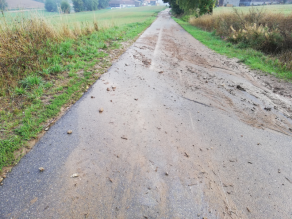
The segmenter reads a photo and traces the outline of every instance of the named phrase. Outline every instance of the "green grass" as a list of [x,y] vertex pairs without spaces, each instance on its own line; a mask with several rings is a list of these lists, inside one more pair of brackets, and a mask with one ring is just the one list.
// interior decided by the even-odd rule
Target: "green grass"
[[147,7],[141,7],[118,9],[105,9],[94,11],[83,12],[70,14],[60,14],[55,12],[39,11],[34,10],[30,12],[23,12],[15,13],[5,12],[6,16],[11,17],[25,17],[36,16],[45,17],[53,23],[58,23],[62,22],[70,24],[77,22],[91,22],[96,19],[100,26],[121,25],[137,22],[142,22],[146,19],[150,17],[154,14],[159,12],[166,7],[164,6],[149,6]]
[[[273,5],[257,6],[253,6],[256,8],[260,10],[266,10],[267,12],[280,13],[287,14],[291,13],[292,9],[292,4],[287,4],[285,5]],[[216,9],[215,7],[214,14],[215,14],[233,11],[233,8],[237,9],[240,11],[244,12],[248,12],[251,7],[217,7]]]
[[[120,18],[120,25],[123,21],[124,24],[105,29],[80,38],[76,40],[66,40],[58,44],[54,44],[50,45],[52,54],[43,66],[49,66],[38,72],[32,72],[19,82],[20,86],[15,88],[14,94],[14,98],[22,98],[24,100],[20,107],[9,111],[0,110],[0,172],[3,167],[16,164],[21,157],[15,157],[14,152],[27,145],[28,140],[36,137],[44,128],[47,121],[57,115],[60,111],[61,107],[72,104],[81,97],[91,84],[93,84],[98,78],[111,64],[111,59],[107,56],[114,51],[120,52],[117,56],[121,54],[122,50],[118,50],[121,46],[121,42],[133,40],[155,20],[154,14],[164,8],[160,7],[147,7],[148,11],[139,17],[136,12],[130,13],[127,9],[127,16]],[[80,13],[80,15],[72,15],[73,17],[80,16],[78,19],[92,19],[92,13]],[[116,17],[121,15],[124,11],[121,10]],[[109,13],[105,11],[99,15]],[[80,70],[85,71],[80,74]],[[49,100],[45,101],[48,96]],[[100,67],[96,68],[97,64]]]
[[[136,8],[114,9],[105,9],[92,12],[84,12],[72,14],[65,15],[61,16],[68,22],[71,23],[79,21],[84,22],[95,20],[97,20],[101,25],[111,23],[115,23],[113,24],[118,25],[136,22],[142,22],[146,18],[160,11],[166,7],[158,6],[154,6],[152,7],[140,7]],[[59,18],[57,17],[50,19],[54,22],[59,20]]]
[[198,28],[193,26],[188,23],[176,18],[173,19],[179,24],[189,33],[195,38],[205,45],[209,48],[215,51],[220,54],[225,55],[230,58],[237,58],[243,63],[247,65],[252,69],[259,70],[268,73],[270,73],[281,78],[288,79],[292,79],[292,72],[285,69],[276,58],[270,57],[261,52],[249,48],[247,49],[241,49],[234,45],[221,39],[220,37],[216,36],[212,33],[204,31]]

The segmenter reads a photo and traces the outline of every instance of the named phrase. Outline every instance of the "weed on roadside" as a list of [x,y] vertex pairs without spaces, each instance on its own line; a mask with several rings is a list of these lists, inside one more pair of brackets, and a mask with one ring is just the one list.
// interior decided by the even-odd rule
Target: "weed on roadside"
[[[211,15],[204,15],[198,18],[194,17],[190,18],[190,24],[200,28],[203,30],[211,32],[225,40],[236,44],[236,48],[244,49],[251,48],[262,52],[268,55],[270,60],[275,59],[272,61],[280,71],[292,71],[292,60],[289,55],[292,50],[292,14],[273,13],[272,11],[268,11],[251,7],[248,11],[243,12],[235,9],[226,13],[218,13]],[[291,75],[287,75],[287,77],[291,77]],[[280,65],[277,65],[278,61]]]

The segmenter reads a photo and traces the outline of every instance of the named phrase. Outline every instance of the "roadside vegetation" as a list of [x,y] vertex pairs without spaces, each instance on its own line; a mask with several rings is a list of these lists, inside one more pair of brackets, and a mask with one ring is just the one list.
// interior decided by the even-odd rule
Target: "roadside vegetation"
[[[204,30],[211,32],[220,37],[224,40],[233,44],[238,48],[244,49],[249,48],[268,54],[267,59],[275,59],[274,63],[281,72],[292,71],[292,14],[282,14],[270,12],[251,7],[248,12],[241,12],[236,9],[230,12],[211,15],[205,15],[198,17],[192,17],[189,19],[189,23]],[[292,77],[292,73],[286,75],[287,79]]]
[[[220,7],[213,10],[215,2],[211,0],[164,0],[164,2],[168,2],[172,8],[172,12],[176,17],[180,17],[180,20],[175,20],[197,39],[219,53],[228,55],[230,57],[237,57],[242,62],[248,65],[252,68],[267,72],[286,79],[292,79],[292,19],[291,6],[287,5],[283,6],[276,5],[251,7],[242,7],[232,8]],[[290,12],[286,10],[290,7]],[[217,47],[221,43],[222,47]],[[208,37],[208,41],[204,40]]]
[[71,7],[69,3],[65,0],[63,0],[61,3],[61,10],[64,14],[65,13],[69,14],[71,11]]
[[108,15],[109,22],[99,22],[93,19],[89,22],[68,22],[65,16],[74,16],[73,14],[60,16],[58,23],[56,19],[50,19],[36,15],[15,17],[11,18],[5,16],[0,19],[0,95],[0,173],[4,166],[12,165],[16,163],[29,147],[28,141],[37,137],[40,132],[49,127],[63,108],[75,102],[99,77],[123,51],[122,43],[130,42],[134,39],[154,21],[156,16],[164,7],[144,7],[143,16],[139,20],[135,19],[136,13],[134,7],[131,14],[129,8],[125,18],[119,18],[119,25],[115,25],[115,21]]
[[177,23],[179,24],[188,32],[195,38],[208,47],[216,52],[220,54],[225,55],[230,58],[238,58],[240,62],[244,63],[252,69],[259,70],[263,72],[270,73],[275,76],[280,77],[286,79],[292,79],[291,70],[287,70],[278,59],[273,56],[268,56],[264,53],[251,48],[242,48],[237,45],[227,41],[223,39],[219,36],[216,36],[214,32],[210,32],[206,31],[194,26],[189,23],[177,18],[174,18]]

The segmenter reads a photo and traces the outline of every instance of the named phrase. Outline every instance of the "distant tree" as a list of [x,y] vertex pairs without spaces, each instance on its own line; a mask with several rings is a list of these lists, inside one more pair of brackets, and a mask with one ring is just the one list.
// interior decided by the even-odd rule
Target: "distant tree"
[[63,13],[70,13],[71,8],[69,2],[68,4],[67,0],[63,0],[61,3],[61,9]]
[[176,2],[182,10],[187,11],[198,9],[200,10],[200,15],[207,14],[212,14],[216,3],[216,0],[177,0]]
[[98,8],[101,9],[109,7],[108,6],[109,0],[99,0],[99,3]]
[[215,6],[217,0],[163,0],[164,3],[169,3],[170,6],[175,14],[181,14],[185,13],[188,14],[188,13],[197,9],[198,9],[200,15],[207,14],[211,14],[213,13],[213,9]]
[[84,11],[84,4],[82,0],[72,0],[74,9],[75,12],[79,12]]
[[99,0],[83,0],[84,2],[84,7],[86,11],[93,11],[98,9],[98,6]]
[[56,0],[46,0],[45,3],[45,9],[49,12],[56,12],[57,10],[57,5]]
[[0,0],[0,10],[6,10],[6,9],[8,6],[7,2],[5,1],[7,0]]
[[184,12],[184,10],[180,8],[178,4],[177,5],[177,0],[163,0],[164,3],[169,3],[170,7],[175,14],[183,14]]

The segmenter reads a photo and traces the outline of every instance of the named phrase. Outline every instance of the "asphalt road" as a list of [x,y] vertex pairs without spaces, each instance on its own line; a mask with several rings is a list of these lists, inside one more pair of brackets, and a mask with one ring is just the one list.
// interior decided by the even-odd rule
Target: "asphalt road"
[[[201,44],[173,21],[166,10],[160,13],[158,18],[142,35],[92,87],[45,135],[8,175],[0,189],[0,218],[209,218],[292,218],[292,145],[291,99],[276,93],[272,78],[267,87],[268,78],[256,74],[234,59],[229,59],[213,52]],[[38,167],[44,167],[44,171],[40,172]],[[73,130],[72,134],[67,134],[67,130]],[[78,177],[70,177],[77,172]]]

